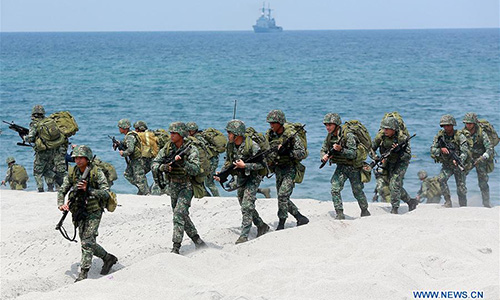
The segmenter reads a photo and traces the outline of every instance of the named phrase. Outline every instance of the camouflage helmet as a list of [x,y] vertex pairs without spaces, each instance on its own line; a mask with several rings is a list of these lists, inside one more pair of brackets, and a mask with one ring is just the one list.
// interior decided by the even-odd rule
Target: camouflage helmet
[[269,123],[279,123],[282,125],[286,123],[286,120],[284,112],[280,110],[272,110],[268,113],[266,121]]
[[478,122],[477,114],[472,112],[468,112],[470,113],[466,113],[463,120],[463,123],[470,123],[477,124]]
[[420,170],[420,172],[419,170],[417,174],[419,178],[419,179],[423,180],[423,179],[427,178],[428,175],[426,171],[424,170]]
[[148,129],[147,123],[145,121],[139,120],[140,121],[136,121],[133,126],[136,130],[139,129],[137,130],[142,130],[144,131]]
[[440,120],[440,126],[442,127],[446,125],[451,125],[456,126],[456,122],[454,117],[452,115],[448,114],[447,115],[443,115]]
[[128,119],[122,119],[118,121],[118,127],[124,129],[129,129],[131,126],[130,120]]
[[32,115],[38,114],[41,115],[45,115],[45,110],[43,106],[41,105],[35,105],[32,109]]
[[187,128],[185,123],[181,122],[174,122],[170,124],[168,130],[170,133],[175,132],[173,133],[177,133],[180,135],[184,138],[188,136],[188,133]]
[[187,130],[190,131],[198,131],[199,127],[198,127],[197,123],[193,122],[189,122],[187,123],[186,124]]
[[245,135],[246,127],[243,121],[235,119],[228,122],[226,128],[225,128],[227,132],[230,132],[237,136],[243,136]]
[[92,160],[93,155],[92,151],[89,146],[83,145],[79,145],[74,148],[71,156],[72,158],[81,157],[86,157],[89,161]]
[[341,125],[341,118],[338,114],[334,113],[329,113],[324,116],[323,124],[332,124]]
[[391,129],[397,131],[398,129],[398,122],[396,118],[392,117],[388,117],[384,119],[383,119],[381,123],[381,128],[384,129]]
[[6,162],[6,164],[9,164],[15,162],[15,158],[13,157],[7,157]]

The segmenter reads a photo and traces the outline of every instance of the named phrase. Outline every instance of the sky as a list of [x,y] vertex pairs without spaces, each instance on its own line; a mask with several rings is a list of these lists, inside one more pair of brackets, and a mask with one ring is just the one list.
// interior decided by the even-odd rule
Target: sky
[[[211,31],[252,30],[252,26],[259,16],[263,1],[254,0],[135,0],[1,0],[1,32],[75,31]],[[409,29],[432,28],[499,28],[499,0],[309,0],[305,1],[287,0],[274,0],[270,2],[278,26],[283,26],[284,30],[334,30],[357,29]]]

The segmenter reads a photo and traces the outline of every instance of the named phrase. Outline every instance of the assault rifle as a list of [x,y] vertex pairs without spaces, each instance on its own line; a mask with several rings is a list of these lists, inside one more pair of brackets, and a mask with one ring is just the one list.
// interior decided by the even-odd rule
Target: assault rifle
[[457,163],[458,168],[463,172],[465,171],[465,166],[461,160],[459,155],[458,155],[454,145],[446,142],[444,138],[445,137],[441,135],[438,139],[438,146],[441,148],[446,148],[449,152],[449,154],[453,160]]
[[278,155],[282,155],[287,154],[290,152],[293,147],[292,143],[293,143],[295,136],[301,131],[305,129],[303,128],[307,125],[305,124],[304,124],[298,128],[295,132],[294,134],[293,134],[285,140],[279,149],[277,149]]
[[[87,189],[85,190],[78,189],[74,190],[74,186],[70,191],[73,195],[70,194],[68,204],[70,208],[76,203],[77,207],[75,212],[72,216],[73,221],[74,225],[74,234],[72,238],[70,238],[67,232],[63,227],[63,223],[69,211],[63,211],[62,216],[55,228],[55,229],[60,231],[62,236],[66,239],[73,242],[77,242],[76,239],[77,229],[79,222],[83,220],[87,217],[86,206],[88,195],[89,187],[90,183],[88,179],[90,178],[90,171],[92,167],[92,164],[96,156],[94,156],[87,166],[83,173],[79,182],[80,183],[85,180],[87,181]],[[74,167],[77,168],[77,166]]]
[[[320,166],[319,169],[322,169],[329,160],[330,158],[339,153],[341,152],[336,150],[332,147],[328,150],[327,155],[328,153],[328,159],[324,161],[323,160]],[[340,144],[342,140],[343,136],[343,134],[336,143],[336,144]]]
[[25,127],[15,124],[13,121],[10,123],[4,120],[3,121],[3,122],[9,125],[9,129],[16,131],[24,142],[20,143],[18,141],[17,145],[22,146],[33,147],[32,145],[28,143],[28,144],[24,141],[24,137],[29,134],[29,129]]
[[384,153],[379,157],[374,158],[374,162],[373,160],[370,164],[371,169],[372,168],[380,168],[383,161],[388,158],[391,154],[396,153],[403,151],[407,148],[409,142],[412,138],[416,136],[416,133],[411,136],[406,138],[403,142],[399,143],[396,147],[392,148]]
[[[172,153],[166,157],[164,159],[161,163],[160,166],[166,164],[167,166],[171,166],[176,163],[175,157],[178,155],[182,158],[186,155],[191,145],[191,142],[189,142],[185,144],[184,143],[183,147]],[[157,170],[153,172],[153,178],[160,188],[163,189],[166,187],[166,184],[164,176],[164,172],[161,171],[157,169]]]
[[[113,135],[113,137],[108,135],[108,136],[112,141],[112,146],[115,152],[117,150],[121,151],[125,151],[127,149],[126,145],[125,145],[121,142],[117,140]],[[130,162],[128,157],[125,157],[125,160],[128,166],[129,162]]]

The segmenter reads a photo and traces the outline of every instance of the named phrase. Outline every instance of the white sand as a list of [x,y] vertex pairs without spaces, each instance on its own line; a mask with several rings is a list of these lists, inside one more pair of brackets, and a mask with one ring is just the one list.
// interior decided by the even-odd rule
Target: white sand
[[[476,291],[484,292],[484,299],[499,299],[499,206],[491,209],[476,207],[446,209],[438,205],[421,205],[410,214],[403,203],[400,215],[391,215],[389,204],[370,204],[371,217],[360,219],[357,203],[345,203],[346,221],[333,220],[333,206],[331,202],[293,199],[303,214],[309,217],[312,222],[296,229],[294,217],[289,218],[285,230],[278,232],[273,231],[257,239],[255,226],[252,230],[249,243],[234,245],[240,231],[241,215],[236,198],[208,198],[192,200],[191,217],[201,235],[210,248],[196,251],[191,241],[185,236],[180,255],[170,254],[172,228],[170,200],[167,196],[151,196],[119,195],[120,207],[113,213],[103,215],[98,241],[104,248],[118,257],[119,261],[108,276],[99,275],[103,261],[95,257],[88,280],[73,284],[79,270],[80,244],[66,242],[54,228],[61,215],[56,208],[56,194],[1,190],[1,299],[147,299],[414,299],[412,291]],[[277,199],[258,199],[257,208],[264,220],[274,228],[277,224]],[[69,218],[64,225],[73,232]]]

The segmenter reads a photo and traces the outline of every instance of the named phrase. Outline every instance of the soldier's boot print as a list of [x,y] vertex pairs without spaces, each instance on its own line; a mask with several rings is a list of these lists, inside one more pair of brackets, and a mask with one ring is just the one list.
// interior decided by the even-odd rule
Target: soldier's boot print
[[100,273],[102,275],[107,275],[111,269],[112,266],[117,263],[118,259],[113,255],[109,253],[107,253],[103,259],[103,266]]
[[179,243],[173,243],[173,247],[171,251],[171,253],[180,254],[180,250],[181,244]]
[[345,216],[342,209],[336,209],[338,210],[334,210],[336,211],[336,215],[335,219],[338,220],[344,220],[345,218]]
[[297,226],[299,226],[304,225],[309,223],[309,219],[301,214],[300,212],[296,212],[298,213],[294,215],[294,216],[297,221]]
[[279,221],[279,223],[276,229],[276,231],[284,229],[284,227],[286,220],[285,218],[280,218]]
[[268,232],[270,228],[266,223],[263,224],[257,227],[257,237],[259,237]]
[[392,207],[391,212],[389,213],[394,214],[398,214],[398,207]]
[[266,197],[264,198],[271,198],[270,189],[271,188],[259,188],[257,192],[258,193],[262,194]]
[[195,245],[195,248],[198,249],[206,248],[207,247],[206,243],[202,240],[198,234],[194,236],[193,235],[192,240]]
[[54,185],[52,184],[48,184],[47,188],[48,192],[54,192]]
[[367,208],[365,208],[361,210],[361,217],[371,216],[371,215]]
[[81,271],[75,281],[75,283],[85,279],[87,279],[89,270],[89,268],[85,268],[87,269],[81,269]]
[[240,236],[235,243],[236,244],[238,244],[243,243],[248,241],[248,238],[244,236]]
[[408,201],[407,205],[408,204],[409,211],[413,211],[417,206],[419,202],[417,202],[419,201],[415,199],[417,198],[412,198]]
[[444,203],[444,207],[449,208],[453,207],[452,206],[451,197],[451,195],[444,195],[445,202]]

